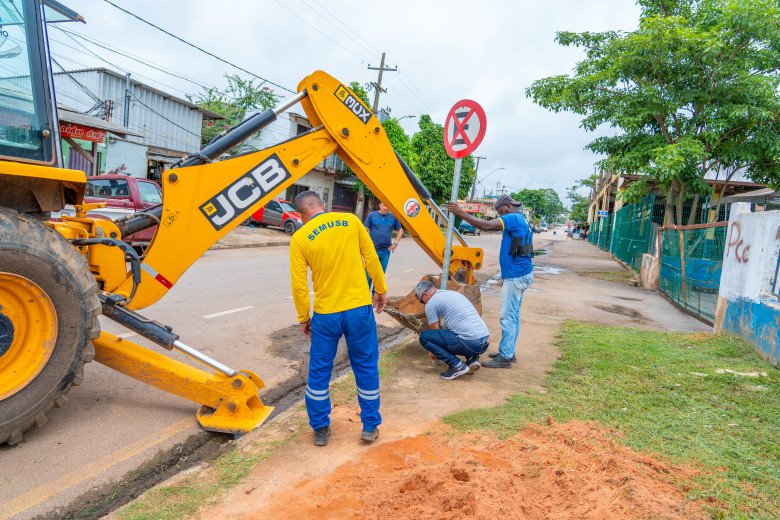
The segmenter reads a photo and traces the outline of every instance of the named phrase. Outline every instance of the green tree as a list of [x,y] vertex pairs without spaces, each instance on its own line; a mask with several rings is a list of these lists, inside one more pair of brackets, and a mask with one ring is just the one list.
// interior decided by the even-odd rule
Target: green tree
[[588,213],[590,202],[590,197],[581,195],[579,190],[586,188],[592,189],[599,175],[595,173],[585,179],[581,179],[575,182],[574,186],[567,188],[567,194],[566,198],[571,202],[571,207],[569,219],[574,222],[586,221],[588,218]]
[[[423,184],[427,187],[436,203],[441,204],[449,201],[451,194],[454,174],[455,160],[446,153],[443,142],[443,126],[434,123],[429,115],[421,115],[419,122],[419,132],[415,133],[411,140],[412,149],[416,156],[416,165],[413,169]],[[465,198],[469,193],[475,177],[474,160],[470,154],[462,159],[458,198]]]
[[[215,121],[204,121],[202,131],[202,139],[201,148],[205,147],[213,138],[223,131],[243,121],[247,113],[256,109],[268,109],[274,107],[278,102],[279,96],[275,95],[271,89],[262,83],[255,85],[254,80],[244,80],[240,76],[224,74],[228,82],[227,88],[221,89],[215,87],[205,88],[193,102],[192,96],[187,96],[189,100],[206,109],[224,116],[225,120]],[[239,146],[227,152],[232,155],[246,151],[246,146]]]
[[[709,194],[711,190],[703,177],[712,170],[728,181],[735,172],[744,171],[755,181],[780,188],[780,97],[780,7],[776,0],[638,0],[642,10],[639,29],[633,32],[576,33],[558,32],[556,40],[563,45],[584,47],[587,58],[576,65],[573,75],[549,77],[536,81],[525,93],[538,104],[553,111],[570,111],[582,116],[582,127],[592,132],[606,123],[620,131],[616,135],[598,138],[587,146],[593,151],[608,156],[598,164],[607,171],[646,175],[667,194],[667,222],[673,222],[672,203],[677,200],[677,223],[682,224],[682,200],[692,194]],[[625,194],[628,201],[643,195],[650,183],[636,185]]]
[[511,197],[525,206],[532,209],[534,221],[544,217],[547,222],[551,222],[561,213],[566,211],[560,200],[557,192],[550,188],[534,190],[530,189],[524,189],[519,192],[512,193]]

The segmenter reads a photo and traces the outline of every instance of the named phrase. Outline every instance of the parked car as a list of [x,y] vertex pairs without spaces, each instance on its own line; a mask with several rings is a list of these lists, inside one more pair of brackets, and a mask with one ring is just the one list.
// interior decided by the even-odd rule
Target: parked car
[[481,235],[481,230],[477,229],[472,225],[464,220],[459,224],[459,231],[463,234],[471,234],[477,236]]
[[282,227],[287,234],[291,235],[296,231],[301,228],[303,224],[299,213],[296,212],[291,202],[281,199],[273,199],[254,213],[248,220],[248,223],[256,223],[263,226],[269,225]]
[[[125,175],[104,175],[88,177],[84,203],[95,203],[106,202],[106,207],[87,212],[91,216],[101,216],[113,220],[140,211],[145,210],[162,202],[162,191],[159,185],[152,181]],[[141,252],[148,246],[158,227],[154,226],[122,239]],[[75,216],[75,209],[71,206],[66,206],[60,214],[52,215],[56,219],[61,214]]]

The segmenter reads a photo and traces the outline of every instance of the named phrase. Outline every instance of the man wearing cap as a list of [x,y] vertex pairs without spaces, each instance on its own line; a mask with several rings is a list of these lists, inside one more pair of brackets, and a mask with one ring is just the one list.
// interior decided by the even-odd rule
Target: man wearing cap
[[495,210],[500,218],[489,221],[474,217],[452,202],[447,205],[450,213],[459,216],[478,229],[486,231],[503,231],[503,235],[499,255],[502,283],[500,318],[502,336],[499,345],[499,352],[489,354],[492,360],[484,362],[482,366],[489,368],[510,368],[512,362],[516,361],[515,350],[520,327],[520,309],[525,291],[533,282],[533,265],[531,260],[533,256],[532,231],[524,216],[518,209],[520,203],[505,195],[496,199]]

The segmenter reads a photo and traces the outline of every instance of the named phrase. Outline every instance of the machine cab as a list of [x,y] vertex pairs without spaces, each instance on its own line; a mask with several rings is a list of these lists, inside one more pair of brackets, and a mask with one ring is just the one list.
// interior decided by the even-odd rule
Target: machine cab
[[0,160],[56,166],[62,166],[58,123],[46,31],[46,23],[76,20],[84,21],[79,15],[53,0],[5,0],[0,5]]

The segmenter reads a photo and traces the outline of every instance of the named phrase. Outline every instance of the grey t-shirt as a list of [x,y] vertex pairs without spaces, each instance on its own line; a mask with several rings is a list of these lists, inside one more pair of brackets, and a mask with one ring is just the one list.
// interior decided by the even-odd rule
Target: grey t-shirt
[[443,290],[437,290],[435,294],[430,298],[425,306],[426,315],[429,323],[434,323],[443,317],[445,328],[453,332],[460,338],[466,340],[476,340],[489,336],[489,330],[470,301],[463,295],[455,291]]

